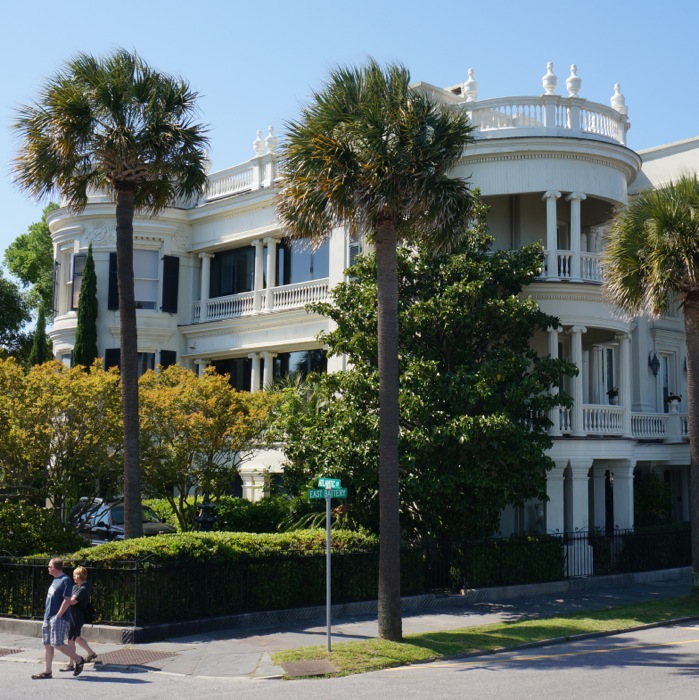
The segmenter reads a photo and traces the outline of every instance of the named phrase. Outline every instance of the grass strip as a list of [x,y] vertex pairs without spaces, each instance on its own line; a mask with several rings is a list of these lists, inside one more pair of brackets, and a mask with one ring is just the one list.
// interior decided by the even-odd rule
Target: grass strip
[[335,644],[330,654],[322,646],[306,647],[272,654],[272,661],[277,665],[287,662],[326,659],[340,669],[338,673],[327,675],[347,675],[372,671],[403,665],[420,663],[482,652],[486,653],[557,638],[567,638],[590,633],[622,631],[642,625],[668,621],[688,617],[699,616],[699,593],[688,596],[628,605],[626,606],[545,618],[531,618],[508,622],[443,631],[406,635],[401,643],[374,639]]

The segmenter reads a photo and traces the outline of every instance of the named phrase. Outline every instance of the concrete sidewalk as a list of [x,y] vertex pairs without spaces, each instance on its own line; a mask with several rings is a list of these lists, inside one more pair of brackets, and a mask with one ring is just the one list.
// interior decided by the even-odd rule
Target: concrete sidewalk
[[[403,612],[403,634],[445,630],[515,620],[614,607],[633,603],[688,595],[691,589],[691,569],[676,569],[628,576],[580,579],[552,584],[471,591],[465,596],[433,598],[432,606]],[[314,645],[326,646],[327,632],[324,617],[311,620],[262,625],[250,628],[222,630],[169,638],[163,641],[134,645],[94,641],[88,628],[85,633],[102,663],[86,665],[85,673],[96,673],[110,667],[142,667],[174,674],[224,678],[270,678],[283,676],[283,669],[272,664],[270,654],[276,651]],[[7,629],[0,632],[0,662],[27,663],[27,674],[41,670],[43,647],[40,638]],[[376,614],[339,616],[332,620],[332,644],[378,637]],[[58,651],[55,656],[54,675],[64,663],[65,657]]]

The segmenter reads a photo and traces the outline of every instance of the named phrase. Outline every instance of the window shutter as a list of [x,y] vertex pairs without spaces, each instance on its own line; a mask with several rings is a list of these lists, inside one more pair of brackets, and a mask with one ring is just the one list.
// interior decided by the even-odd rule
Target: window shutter
[[117,277],[117,258],[116,253],[110,253],[109,262],[109,276],[108,299],[108,310],[119,310],[118,282]]
[[161,311],[168,313],[177,313],[178,307],[179,266],[180,261],[178,257],[165,255],[163,259],[163,277],[162,300]]
[[105,349],[105,354],[104,358],[105,370],[115,366],[120,368],[120,348],[114,348],[110,349]]
[[59,284],[60,264],[58,261],[54,261],[53,270],[53,316],[55,317],[59,312]]
[[163,370],[170,366],[176,364],[176,352],[168,350],[160,350],[160,364]]

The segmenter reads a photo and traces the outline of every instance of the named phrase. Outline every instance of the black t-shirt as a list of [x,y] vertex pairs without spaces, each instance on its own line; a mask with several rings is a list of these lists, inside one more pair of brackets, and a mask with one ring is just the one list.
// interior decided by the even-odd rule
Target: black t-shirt
[[84,624],[84,611],[90,599],[91,593],[90,583],[86,581],[79,584],[74,585],[71,596],[76,598],[78,602],[74,605],[71,605],[71,612],[74,618],[75,623],[81,626]]

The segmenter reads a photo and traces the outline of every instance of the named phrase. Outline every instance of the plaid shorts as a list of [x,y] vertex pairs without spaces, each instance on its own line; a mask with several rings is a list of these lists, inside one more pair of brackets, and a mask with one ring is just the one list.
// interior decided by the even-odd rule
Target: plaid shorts
[[59,618],[55,616],[50,618],[48,622],[44,621],[42,625],[42,638],[44,645],[59,647],[65,644],[65,640],[70,622],[69,618]]

